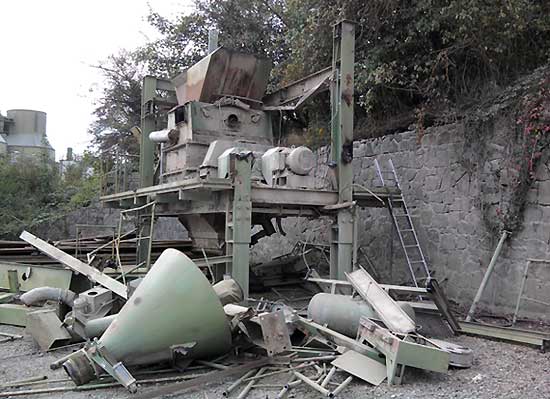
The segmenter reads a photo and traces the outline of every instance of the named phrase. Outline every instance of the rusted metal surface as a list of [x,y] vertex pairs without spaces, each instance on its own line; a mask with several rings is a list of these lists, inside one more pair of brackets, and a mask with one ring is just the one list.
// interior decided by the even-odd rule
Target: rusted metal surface
[[224,96],[234,96],[254,100],[259,103],[266,90],[271,66],[270,60],[253,55],[239,52],[220,47],[216,50],[176,77],[174,81],[178,103],[182,105],[189,101],[197,101],[212,103]]
[[263,109],[271,111],[280,110],[296,110],[302,105],[311,97],[319,93],[329,89],[328,82],[333,73],[331,66],[321,70],[268,94],[263,99],[264,104]]
[[26,332],[32,336],[42,350],[46,351],[54,347],[63,345],[69,342],[71,338],[71,336],[58,317],[56,313],[55,309],[42,309],[27,313],[27,321]]
[[264,313],[259,315],[259,319],[262,330],[263,337],[266,347],[269,356],[287,351],[292,347],[288,329],[286,325],[283,310],[270,313]]

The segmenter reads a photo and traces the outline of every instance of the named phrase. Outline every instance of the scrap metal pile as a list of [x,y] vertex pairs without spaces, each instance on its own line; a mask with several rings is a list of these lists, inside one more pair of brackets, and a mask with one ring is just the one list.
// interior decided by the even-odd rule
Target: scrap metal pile
[[[50,367],[64,369],[74,385],[0,392],[0,396],[93,389],[121,384],[140,398],[158,397],[233,377],[238,378],[224,388],[224,396],[243,398],[253,389],[273,390],[273,397],[282,398],[299,385],[307,386],[324,396],[337,397],[354,378],[373,385],[402,383],[407,366],[444,373],[451,367],[470,367],[473,356],[469,349],[419,334],[425,329],[415,311],[431,304],[441,325],[450,336],[457,326],[434,279],[427,288],[379,285],[363,268],[347,274],[347,281],[321,279],[314,271],[304,283],[317,290],[306,308],[294,308],[280,300],[252,299],[244,300],[242,290],[233,279],[225,279],[213,285],[192,259],[176,249],[166,249],[143,278],[134,279],[124,284],[24,231],[21,237],[48,255],[89,279],[95,286],[78,293],[51,287],[35,288],[14,298],[26,305],[47,304],[27,313],[27,331],[45,351],[56,345],[82,342],[80,349],[55,361]],[[395,301],[390,294],[413,295],[423,303]],[[47,380],[9,384],[5,386],[47,384]],[[160,382],[171,384],[148,391],[146,385]],[[149,378],[155,374],[174,373],[162,378]],[[262,384],[267,379],[275,383]]]

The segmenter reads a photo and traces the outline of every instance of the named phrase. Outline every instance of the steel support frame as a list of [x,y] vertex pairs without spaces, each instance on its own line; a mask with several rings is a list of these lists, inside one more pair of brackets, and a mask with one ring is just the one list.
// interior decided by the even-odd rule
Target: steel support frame
[[[433,346],[421,337],[413,335],[397,335],[380,326],[368,318],[362,317],[360,321],[360,326],[358,330],[358,341],[363,344],[369,343],[377,350],[384,354],[386,359],[387,375],[387,379],[388,385],[401,384],[405,366],[409,366],[426,370],[445,373],[448,370],[450,358],[449,353]],[[421,341],[425,341],[424,345],[416,342],[410,342],[415,339]]]
[[[333,74],[331,86],[331,111],[332,115],[331,134],[331,160],[336,169],[338,188],[338,203],[353,202],[353,171],[352,167],[353,151],[354,64],[355,32],[355,24],[350,21],[344,20],[335,25],[333,37]],[[346,272],[351,272],[353,268],[354,250],[354,227],[355,211],[354,207],[347,207],[339,210],[331,230],[330,278],[344,280]]]
[[226,254],[232,257],[231,262],[226,264],[226,273],[232,276],[242,288],[245,300],[248,298],[249,290],[249,271],[252,222],[251,179],[251,170],[252,154],[248,153],[244,155],[238,154],[232,154],[231,167],[233,170],[233,184],[234,188],[233,195],[232,204],[227,203],[226,216]]
[[[159,118],[158,117],[158,104],[167,104],[167,98],[158,97],[157,92],[162,91],[175,95],[175,91],[171,82],[167,80],[159,79],[152,76],[144,76],[142,86],[141,113],[140,161],[139,163],[140,179],[140,188],[150,187],[154,185],[154,166],[155,144],[149,138],[150,133],[158,129]],[[152,238],[152,228],[153,222],[149,216],[140,219],[140,214],[137,218],[139,226],[136,226],[144,237],[150,238],[138,240],[137,251],[137,264],[144,262],[149,265],[150,260],[149,255]]]

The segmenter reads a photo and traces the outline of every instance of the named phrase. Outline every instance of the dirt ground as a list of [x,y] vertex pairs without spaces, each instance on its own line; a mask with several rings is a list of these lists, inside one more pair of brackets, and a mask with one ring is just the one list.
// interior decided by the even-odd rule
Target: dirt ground
[[[540,353],[537,349],[465,336],[460,336],[450,340],[473,349],[475,354],[474,366],[469,369],[452,369],[446,374],[433,373],[410,368],[406,370],[404,383],[399,386],[389,386],[384,383],[377,388],[356,379],[340,394],[340,398],[397,398],[402,399],[449,398],[490,399],[497,398],[546,399],[550,398],[550,353]],[[0,343],[0,384],[20,379],[44,375],[51,379],[67,378],[62,370],[51,371],[48,364],[62,356],[71,352],[69,348],[43,354],[28,335],[22,340]],[[108,389],[76,392],[59,392],[18,396],[16,397],[83,399],[129,398],[133,396],[120,387]],[[178,398],[201,399],[221,398],[223,391],[235,378],[229,378],[222,383],[213,383],[194,391],[173,396]],[[289,398],[311,399],[321,397],[319,393],[301,385],[292,390]],[[279,388],[258,388],[251,391],[247,398],[254,399],[275,398]],[[8,397],[3,392],[24,389],[63,386],[71,386],[72,383],[66,381],[47,385],[43,384],[17,389],[1,388],[0,398]],[[261,384],[284,384],[288,376],[274,376],[262,380]],[[20,334],[24,334],[24,329],[2,325],[0,331]],[[345,377],[343,373],[336,373],[335,381],[342,381]],[[155,387],[150,385],[140,390],[149,390]],[[238,397],[238,390],[230,396]]]

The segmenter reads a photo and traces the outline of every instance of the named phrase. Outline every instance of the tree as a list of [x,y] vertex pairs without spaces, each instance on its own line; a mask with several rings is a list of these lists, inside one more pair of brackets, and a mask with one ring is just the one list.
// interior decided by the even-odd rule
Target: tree
[[95,106],[93,113],[94,120],[89,129],[93,137],[92,142],[100,153],[106,154],[118,151],[124,154],[139,154],[139,144],[130,131],[133,126],[140,126],[141,98],[141,81],[146,71],[143,61],[135,51],[122,51],[118,54],[109,56],[107,60],[94,67],[102,72],[104,79]]
[[[500,0],[492,2],[481,0],[368,0],[195,0],[195,11],[170,20],[151,10],[147,20],[160,32],[160,38],[135,51],[113,56],[107,65],[117,73],[106,70],[106,89],[95,112],[96,122],[92,127],[98,145],[103,148],[119,143],[125,146],[130,138],[128,130],[139,115],[139,75],[145,72],[168,79],[206,55],[208,28],[215,27],[220,30],[220,43],[226,46],[263,55],[273,60],[270,89],[295,80],[330,65],[332,56],[332,26],[340,19],[347,18],[357,22],[355,82],[356,96],[356,136],[378,135],[405,129],[412,123],[427,124],[437,119],[458,118],[490,92],[508,85],[517,78],[548,62],[550,54],[550,2],[542,0]],[[314,135],[322,131],[325,138],[331,120],[327,113],[328,97],[322,97],[307,105],[300,115],[290,115]]]

